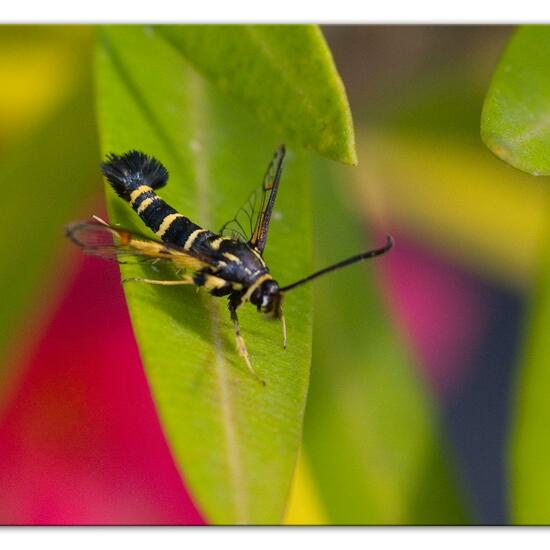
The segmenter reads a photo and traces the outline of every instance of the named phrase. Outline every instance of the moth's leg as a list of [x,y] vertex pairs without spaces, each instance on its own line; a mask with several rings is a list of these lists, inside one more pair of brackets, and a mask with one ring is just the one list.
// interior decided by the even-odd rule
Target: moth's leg
[[283,347],[286,351],[287,343],[287,336],[286,323],[283,311],[281,306],[279,313],[279,317],[281,321],[282,325],[283,339]]
[[186,276],[178,280],[160,280],[144,278],[138,278],[136,277],[123,279],[121,283],[134,282],[140,282],[150,284],[161,285],[165,286],[180,285],[190,285],[194,284],[193,278],[189,276]]
[[230,313],[230,315],[234,325],[236,341],[236,345],[239,353],[244,360],[248,369],[255,378],[264,386],[266,382],[261,379],[253,368],[249,358],[244,339],[241,334],[240,327],[236,310],[241,303],[241,299],[239,295],[235,295],[230,296],[228,305]]
[[284,316],[282,304],[284,295],[280,294],[277,302],[273,312],[274,317],[281,320],[283,336],[283,347],[286,351],[287,343],[287,334],[285,317]]

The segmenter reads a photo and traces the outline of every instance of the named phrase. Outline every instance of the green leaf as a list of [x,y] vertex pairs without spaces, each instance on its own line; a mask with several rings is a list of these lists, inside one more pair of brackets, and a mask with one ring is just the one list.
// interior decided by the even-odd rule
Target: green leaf
[[[0,278],[10,289],[4,293],[0,310],[0,355],[3,359],[0,369],[0,394],[6,391],[12,368],[18,362],[4,359],[9,348],[17,360],[20,353],[31,344],[28,340],[23,347],[16,339],[23,327],[25,338],[32,338],[33,329],[46,313],[47,307],[65,281],[59,274],[59,265],[64,266],[63,262],[69,246],[64,238],[63,227],[71,218],[77,208],[89,198],[97,181],[97,143],[90,81],[81,74],[80,84],[70,97],[40,128],[11,149],[5,151],[2,157],[2,200],[0,204],[0,218],[3,230],[3,253],[5,260],[0,263]],[[18,346],[12,352],[9,345]]]
[[511,510],[514,524],[548,524],[550,520],[550,465],[548,458],[550,451],[549,424],[550,426],[550,409],[547,390],[550,386],[550,341],[548,337],[548,328],[550,324],[550,233],[547,232],[543,256],[544,263],[541,270],[536,292],[531,301],[531,317],[525,332],[524,360],[516,384],[517,396],[515,402],[515,411],[510,450],[511,466]]
[[481,129],[482,138],[488,147],[500,158],[515,167],[535,175],[550,175],[550,26],[523,26],[515,33],[509,43],[495,72],[483,106]]
[[[550,175],[550,26],[524,26],[517,30],[507,47],[496,71],[484,104],[482,120],[482,135],[485,142],[498,156],[513,166],[535,175]],[[546,245],[541,258],[543,262],[536,291],[531,304],[531,318],[525,335],[524,358],[516,386],[517,394],[510,450],[511,511],[514,522],[520,524],[547,524],[550,520],[550,469],[547,458],[550,451],[548,428],[550,420],[547,391],[550,381],[550,347],[547,333],[550,319],[550,235],[546,229]]]
[[[311,332],[311,307],[308,289],[294,292],[284,303],[289,334],[288,349],[283,351],[281,325],[246,305],[239,310],[242,329],[254,367],[267,384],[264,388],[250,374],[235,350],[235,340],[225,301],[187,287],[161,287],[136,283],[125,285],[126,296],[139,348],[162,424],[177,463],[200,510],[212,523],[276,523],[282,519],[300,439],[309,371]],[[205,227],[215,230],[233,215],[252,190],[260,184],[278,140],[261,128],[250,114],[202,78],[150,27],[107,27],[100,38],[97,51],[98,107],[103,152],[123,152],[133,147],[158,157],[167,167],[172,177],[161,195],[178,210]],[[309,164],[304,155],[289,151],[265,256],[275,278],[284,285],[307,273],[310,267]],[[131,209],[108,188],[107,193],[111,221],[151,235]],[[162,272],[155,274],[137,266],[121,266],[124,277],[145,274],[153,278],[174,278],[174,273]]]
[[329,49],[318,27],[311,25],[189,25],[185,26],[161,26],[156,29],[200,72],[206,76],[221,90],[236,98],[267,127],[276,132],[283,141],[311,149],[331,159],[350,164],[357,164],[352,119],[344,88],[336,69]]
[[[465,513],[448,462],[446,445],[441,436],[437,409],[429,392],[398,337],[383,307],[381,296],[382,290],[375,282],[378,265],[386,259],[381,257],[361,265],[348,268],[316,282],[315,303],[314,344],[310,393],[305,424],[305,451],[324,506],[333,524],[440,524],[465,522]],[[316,263],[321,266],[368,248],[361,236],[364,231],[347,204],[353,199],[342,195],[342,187],[331,181],[330,169],[319,164],[315,174],[316,183],[314,236]],[[395,254],[399,247],[398,241],[390,254]],[[384,244],[370,242],[371,246]]]

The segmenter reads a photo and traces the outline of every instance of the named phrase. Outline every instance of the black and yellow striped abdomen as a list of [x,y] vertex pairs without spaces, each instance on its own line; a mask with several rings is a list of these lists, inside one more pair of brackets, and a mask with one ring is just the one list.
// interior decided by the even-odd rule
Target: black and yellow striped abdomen
[[131,192],[130,197],[130,203],[132,207],[148,227],[163,241],[189,250],[192,244],[197,242],[199,235],[204,238],[213,233],[206,231],[186,217],[179,213],[156,194],[152,188],[146,185],[141,185]]
[[121,156],[110,154],[106,162],[101,165],[103,172],[117,194],[129,203],[147,226],[164,242],[189,250],[193,244],[198,244],[213,233],[203,229],[188,218],[180,214],[155,193],[155,190],[165,185],[168,178],[168,171],[155,159],[137,151],[131,151]]

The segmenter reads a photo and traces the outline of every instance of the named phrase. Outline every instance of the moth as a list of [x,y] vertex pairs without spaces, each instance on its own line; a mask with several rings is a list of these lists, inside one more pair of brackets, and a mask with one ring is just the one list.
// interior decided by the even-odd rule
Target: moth
[[237,350],[253,376],[263,384],[253,367],[240,328],[236,309],[248,301],[260,312],[272,315],[281,320],[283,333],[283,347],[286,348],[287,336],[282,304],[286,293],[322,275],[360,261],[385,254],[393,247],[393,238],[388,235],[386,244],[382,247],[364,252],[324,268],[283,287],[273,278],[263,257],[276,198],[281,178],[286,148],[281,145],[275,153],[259,189],[252,194],[236,216],[216,232],[201,227],[166,203],[155,191],[166,185],[169,175],[167,169],[155,158],[133,149],[121,155],[110,153],[100,166],[105,177],[120,198],[128,202],[147,227],[156,234],[157,240],[110,224],[96,217],[92,220],[75,222],[66,227],[66,235],[86,253],[123,263],[135,262],[152,264],[167,263],[176,268],[177,278],[168,281],[146,278],[128,278],[122,282],[138,282],[159,285],[192,285],[203,287],[216,297],[227,296],[229,313],[234,326]]

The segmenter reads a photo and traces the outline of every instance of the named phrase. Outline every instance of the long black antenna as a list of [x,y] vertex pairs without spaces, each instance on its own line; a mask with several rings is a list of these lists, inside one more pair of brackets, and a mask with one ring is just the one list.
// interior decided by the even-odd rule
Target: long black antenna
[[388,234],[387,238],[387,242],[383,247],[365,252],[351,257],[327,267],[289,285],[280,289],[280,291],[285,292],[295,288],[320,276],[327,273],[355,263],[363,260],[372,258],[386,253],[393,247],[394,241],[392,237]]

